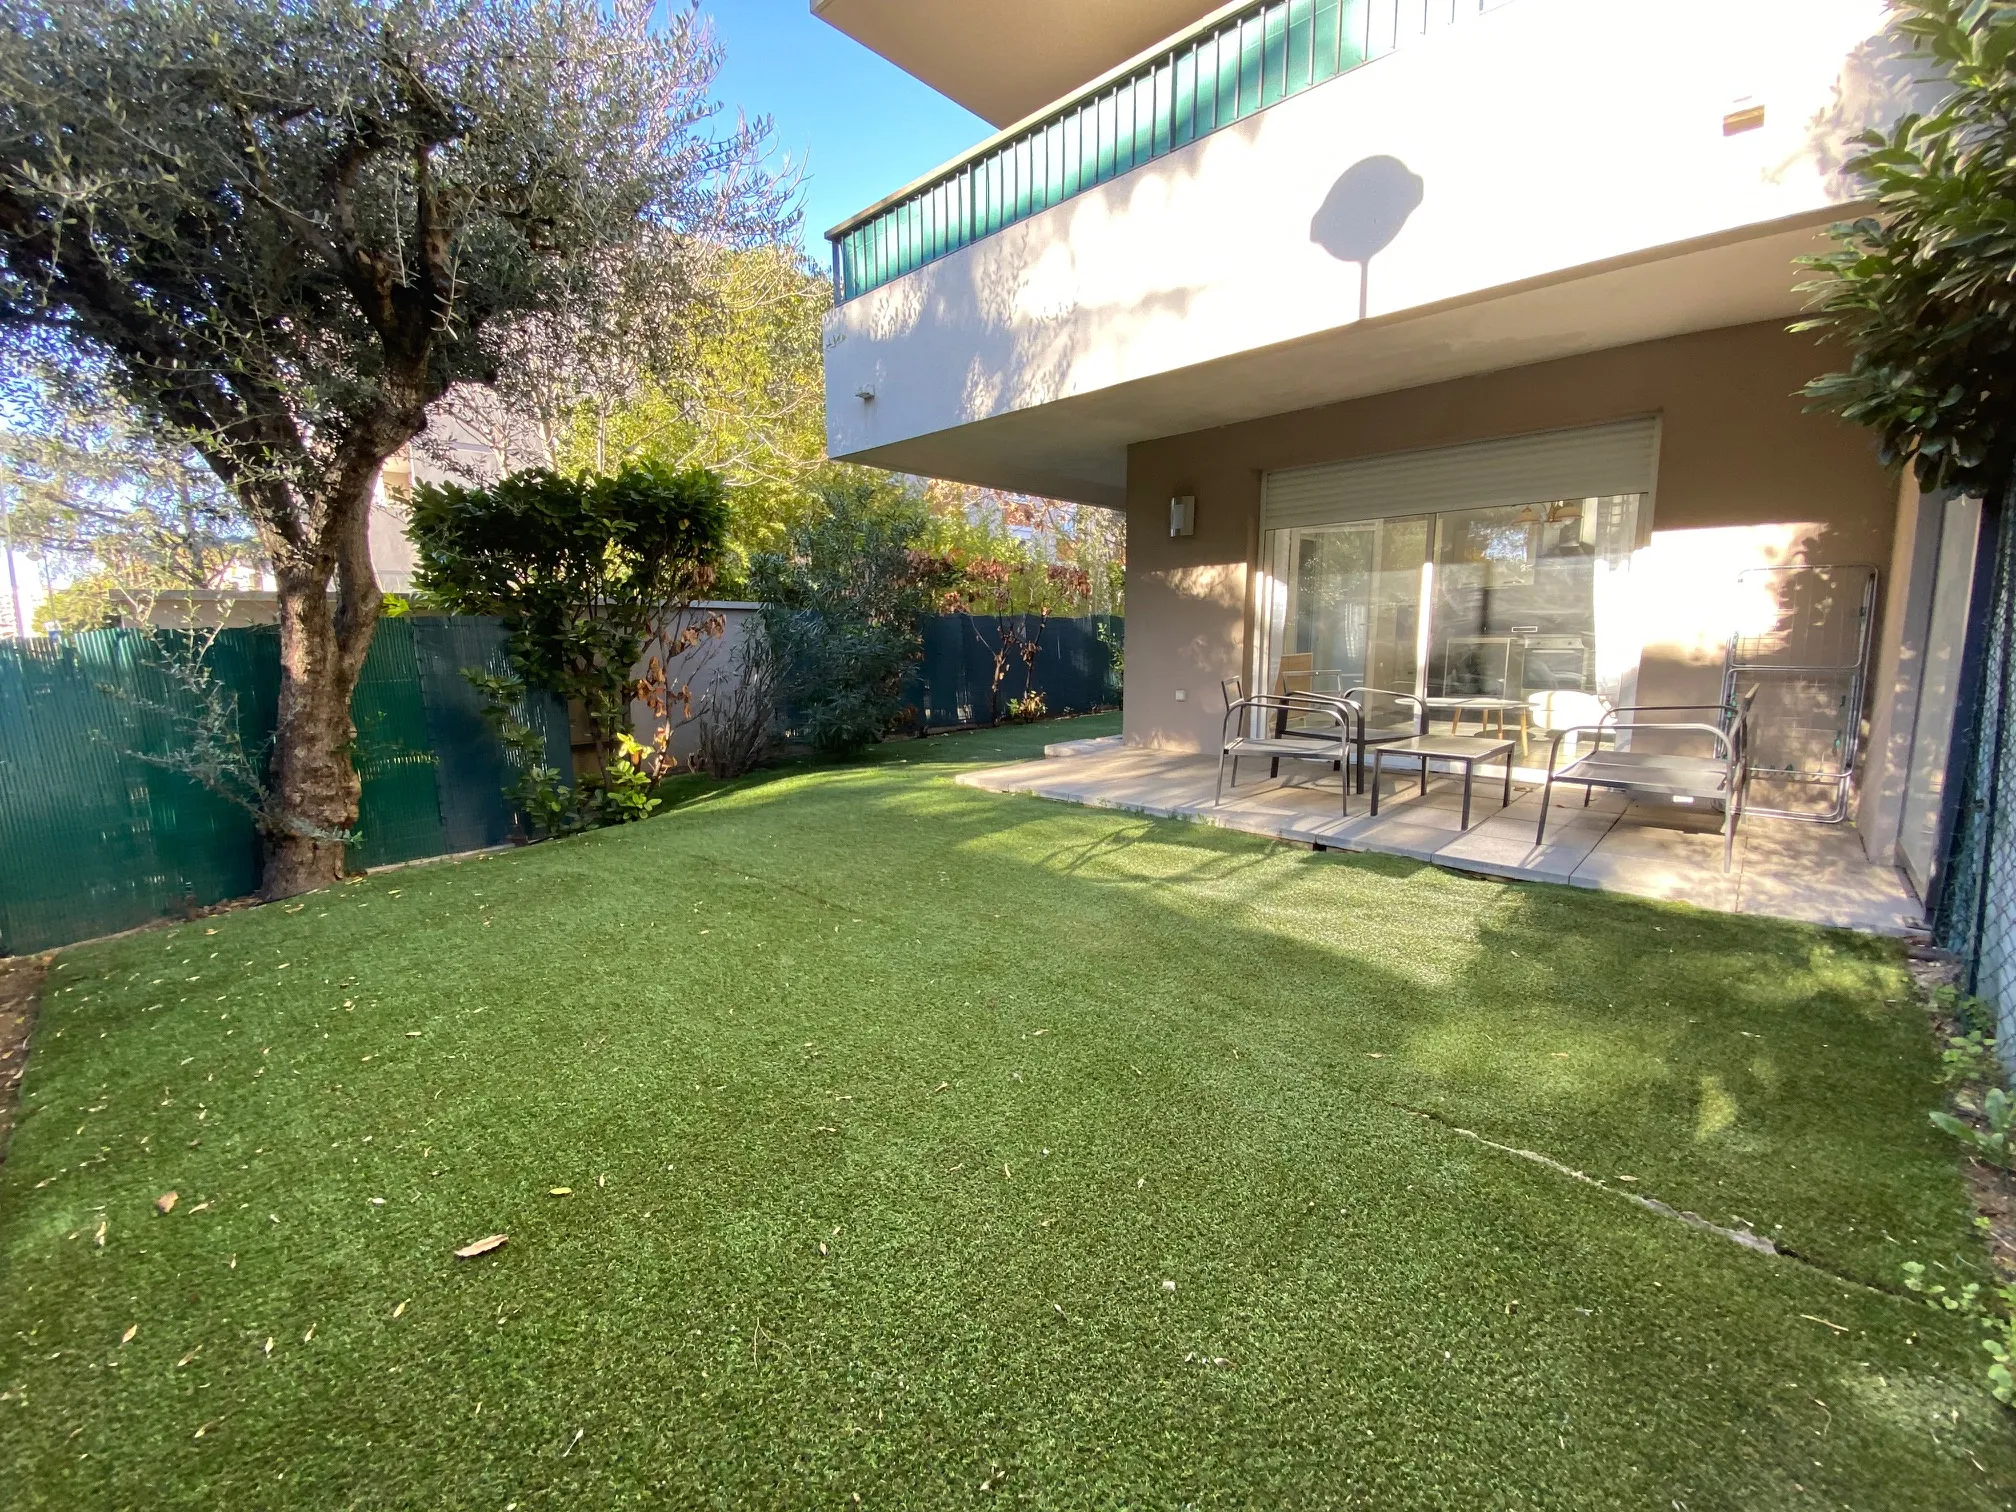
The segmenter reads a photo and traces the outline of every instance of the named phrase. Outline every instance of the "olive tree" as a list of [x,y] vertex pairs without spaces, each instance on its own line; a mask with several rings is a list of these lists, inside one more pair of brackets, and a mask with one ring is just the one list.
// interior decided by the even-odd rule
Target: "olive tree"
[[709,92],[719,52],[692,9],[654,22],[651,0],[109,0],[0,0],[0,333],[80,386],[97,385],[195,447],[253,521],[278,585],[282,676],[278,724],[260,819],[269,844],[263,892],[280,897],[334,880],[358,809],[349,705],[381,605],[367,550],[368,509],[382,462],[425,428],[428,406],[457,382],[486,382],[513,330],[606,283],[610,259],[645,241],[675,271],[682,247],[771,241],[785,218],[785,197],[765,174],[766,126],[713,130]]

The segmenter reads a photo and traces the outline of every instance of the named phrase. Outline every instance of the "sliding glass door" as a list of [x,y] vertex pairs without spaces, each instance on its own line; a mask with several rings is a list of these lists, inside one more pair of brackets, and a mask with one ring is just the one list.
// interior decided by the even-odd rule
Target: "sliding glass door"
[[1410,693],[1434,701],[1459,699],[1525,709],[1543,726],[1622,702],[1638,659],[1626,588],[1642,495],[1555,500],[1274,530],[1267,538],[1259,669],[1265,689],[1341,692],[1357,685]]
[[1277,576],[1285,587],[1280,606],[1285,635],[1268,686],[1340,693],[1357,686],[1414,688],[1419,672],[1422,585],[1432,537],[1433,516],[1416,517],[1276,532]]

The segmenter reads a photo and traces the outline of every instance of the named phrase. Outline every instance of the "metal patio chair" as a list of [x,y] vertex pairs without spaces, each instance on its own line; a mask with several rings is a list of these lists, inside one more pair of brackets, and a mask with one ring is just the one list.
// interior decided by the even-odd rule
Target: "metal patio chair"
[[[1336,706],[1353,724],[1357,792],[1364,794],[1368,748],[1428,734],[1428,711],[1425,702],[1411,693],[1361,686],[1352,687],[1337,693],[1313,687],[1278,690],[1269,697],[1287,705],[1274,710],[1272,739],[1314,739],[1328,743],[1335,722],[1315,731],[1291,723],[1291,715],[1300,716],[1305,710]],[[1243,681],[1236,677],[1221,680],[1221,692],[1228,710],[1243,697]],[[1394,703],[1412,706],[1415,715],[1408,721],[1403,710],[1392,709]],[[1271,761],[1269,777],[1279,777],[1278,757]],[[1338,675],[1319,672],[1306,675],[1311,679]]]
[[[1543,842],[1551,806],[1551,788],[1558,782],[1585,787],[1585,808],[1595,787],[1621,792],[1632,798],[1664,798],[1719,803],[1723,811],[1724,873],[1732,869],[1734,839],[1744,806],[1749,778],[1749,720],[1757,689],[1751,688],[1737,703],[1720,705],[1628,706],[1607,711],[1597,724],[1565,727],[1553,734],[1535,841],[1536,848]],[[1614,741],[1623,732],[1703,737],[1712,742],[1712,755],[1615,750]],[[1593,749],[1558,768],[1561,744],[1567,736],[1592,735]],[[1710,712],[1717,714],[1717,722],[1641,720],[1619,716]]]
[[[1317,761],[1331,766],[1341,775],[1341,813],[1348,818],[1349,776],[1342,773],[1352,754],[1355,711],[1341,700],[1313,699],[1306,695],[1290,697],[1271,695],[1229,700],[1222,730],[1221,753],[1214,807],[1223,801],[1227,763],[1231,765],[1232,785],[1236,787],[1238,761],[1262,756],[1270,761],[1270,776],[1277,776],[1281,760]],[[1287,713],[1331,721],[1332,731],[1320,732],[1303,727],[1290,734],[1253,735],[1250,730],[1273,723],[1277,730]],[[1247,733],[1234,733],[1242,720]]]

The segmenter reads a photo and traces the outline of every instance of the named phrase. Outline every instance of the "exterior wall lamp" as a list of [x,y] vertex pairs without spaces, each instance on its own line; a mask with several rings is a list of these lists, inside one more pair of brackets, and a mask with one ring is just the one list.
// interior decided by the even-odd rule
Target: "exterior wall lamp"
[[1173,497],[1170,501],[1170,520],[1169,533],[1171,537],[1188,537],[1194,535],[1195,515],[1195,497],[1186,495]]

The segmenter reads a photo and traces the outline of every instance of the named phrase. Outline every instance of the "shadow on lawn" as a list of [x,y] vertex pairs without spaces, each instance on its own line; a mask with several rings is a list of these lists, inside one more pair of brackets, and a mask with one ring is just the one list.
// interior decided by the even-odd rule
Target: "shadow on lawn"
[[[1895,944],[1870,937],[1571,888],[1470,877],[1404,858],[1320,854],[1210,827],[994,795],[941,783],[893,785],[877,794],[850,783],[795,793],[794,812],[830,802],[858,816],[861,803],[927,820],[940,847],[990,874],[969,884],[978,895],[1038,899],[1029,930],[1113,938],[1147,927],[1168,940],[1152,962],[1132,962],[1131,996],[1195,1013],[1202,1027],[1228,1037],[1265,1035],[1278,1053],[1397,1105],[1454,1119],[1502,1141],[1531,1147],[1724,1223],[1750,1224],[1823,1263],[1892,1289],[1906,1257],[1979,1267],[1952,1153],[1925,1121],[1932,1057],[1924,1025],[1909,1001]],[[1084,939],[1085,961],[1100,960],[1100,944]],[[869,865],[874,847],[861,843],[855,864]],[[1152,915],[1177,915],[1174,933]]]
[[[1885,1288],[1907,1257],[1979,1266],[1953,1156],[1925,1121],[1932,1067],[1929,1040],[1907,994],[1895,945],[1869,937],[1571,888],[1470,877],[1406,858],[1315,853],[1227,830],[958,788],[938,772],[1037,755],[1055,730],[1025,727],[884,744],[866,762],[785,767],[728,784],[691,784],[667,810],[780,827],[777,845],[794,890],[838,887],[832,906],[849,908],[917,870],[919,835],[938,857],[942,947],[978,978],[1046,979],[1060,999],[1082,993],[1088,966],[1119,965],[1127,974],[1121,1005],[1194,1017],[1196,1029],[1275,1054],[1286,1074],[1313,1075],[1547,1154],[1727,1224],[1736,1220]],[[1015,901],[1014,923],[993,925],[1002,899]]]

